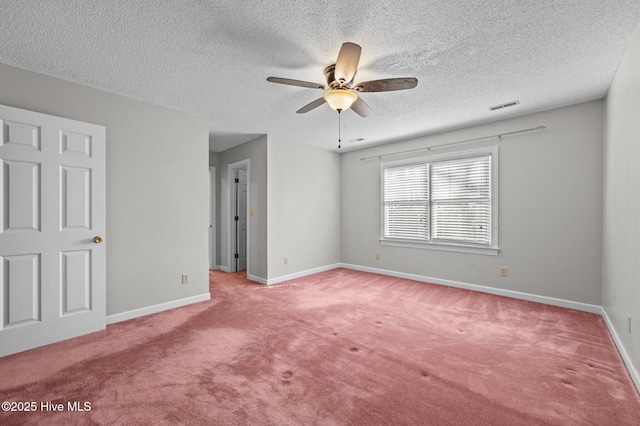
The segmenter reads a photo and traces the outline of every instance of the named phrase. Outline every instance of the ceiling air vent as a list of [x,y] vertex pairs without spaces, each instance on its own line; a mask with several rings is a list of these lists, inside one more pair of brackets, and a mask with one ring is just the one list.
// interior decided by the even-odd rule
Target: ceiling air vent
[[517,100],[510,102],[494,106],[488,108],[492,111],[493,111],[509,107],[519,104],[519,101]]

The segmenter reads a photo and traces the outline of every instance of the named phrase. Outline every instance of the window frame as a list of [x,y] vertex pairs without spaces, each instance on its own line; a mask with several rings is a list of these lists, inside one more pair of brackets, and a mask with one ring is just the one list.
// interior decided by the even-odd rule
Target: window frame
[[[498,181],[498,162],[499,150],[497,145],[480,148],[463,150],[383,162],[380,165],[380,208],[379,212],[380,234],[379,241],[381,245],[467,253],[489,255],[495,255],[499,254],[498,235]],[[433,195],[431,190],[432,180],[431,163],[441,161],[462,159],[490,155],[491,182],[490,187],[490,224],[491,228],[489,245],[485,245],[450,241],[433,241],[432,226]],[[428,214],[429,218],[428,230],[429,240],[423,240],[392,238],[386,238],[384,233],[385,223],[384,175],[386,168],[415,165],[416,164],[429,164],[428,172],[429,182]]]

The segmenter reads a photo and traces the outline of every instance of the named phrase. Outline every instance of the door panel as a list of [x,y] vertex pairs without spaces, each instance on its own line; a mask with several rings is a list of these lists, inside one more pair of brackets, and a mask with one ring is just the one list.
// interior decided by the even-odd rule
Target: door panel
[[94,244],[93,236],[105,236],[105,131],[103,127],[0,105],[0,305],[0,356],[10,354],[105,328],[106,307],[105,272],[106,267],[105,244]]
[[3,136],[0,140],[0,146],[9,146],[13,145],[25,149],[32,149],[38,151],[40,150],[40,127],[41,126],[15,122],[8,120],[3,120],[2,132]]
[[91,274],[91,252],[87,250],[82,251],[64,252],[61,253],[61,275],[62,297],[62,304],[61,309],[62,315],[91,309],[91,284],[90,280]]
[[92,139],[90,135],[76,134],[64,131],[61,131],[60,146],[60,153],[63,154],[76,155],[82,157],[90,158],[91,156]]
[[247,188],[247,170],[242,169],[238,171],[239,182],[238,185],[238,209],[237,214],[239,218],[238,225],[238,235],[237,248],[239,256],[237,270],[245,270],[247,267],[247,204],[248,201],[247,196],[248,189]]
[[27,254],[27,255],[10,256],[3,258],[4,266],[3,264],[4,273],[2,278],[5,302],[1,308],[3,320],[1,324],[2,329],[28,323],[36,322],[40,320],[40,306],[41,302],[40,287],[40,255]]
[[3,231],[14,232],[27,232],[40,230],[40,210],[39,206],[40,194],[40,165],[36,163],[16,161],[6,161],[2,163],[2,174],[4,184],[3,193],[3,206],[2,213]]
[[82,229],[87,230],[91,229],[91,170],[84,168],[61,167],[61,189],[60,194],[61,198],[60,202],[61,208],[61,230]]

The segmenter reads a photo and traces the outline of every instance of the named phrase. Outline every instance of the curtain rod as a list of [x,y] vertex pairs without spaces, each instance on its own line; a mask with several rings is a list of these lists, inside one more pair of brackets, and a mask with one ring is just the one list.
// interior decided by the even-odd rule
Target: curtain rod
[[493,138],[497,138],[502,139],[502,137],[517,134],[534,131],[540,131],[545,129],[545,126],[540,125],[534,128],[532,128],[516,131],[488,136],[465,140],[447,143],[409,150],[401,151],[393,153],[379,155],[359,158],[361,162],[362,161],[376,158],[379,159],[389,156],[392,156],[421,151],[434,149],[435,148],[440,148],[458,144],[467,143],[489,139]]

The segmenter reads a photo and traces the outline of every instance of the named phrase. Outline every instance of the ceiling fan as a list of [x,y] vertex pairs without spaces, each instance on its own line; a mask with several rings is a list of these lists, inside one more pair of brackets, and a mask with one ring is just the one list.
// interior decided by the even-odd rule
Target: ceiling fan
[[381,92],[402,90],[415,88],[418,82],[416,78],[393,78],[354,83],[354,79],[361,54],[361,47],[355,43],[345,42],[341,48],[335,64],[327,66],[324,71],[327,85],[292,79],[275,77],[268,77],[266,81],[282,84],[316,89],[327,90],[324,95],[299,109],[296,113],[306,113],[327,102],[333,109],[339,112],[350,108],[362,117],[367,117],[373,112],[369,105],[356,94],[360,92]]

